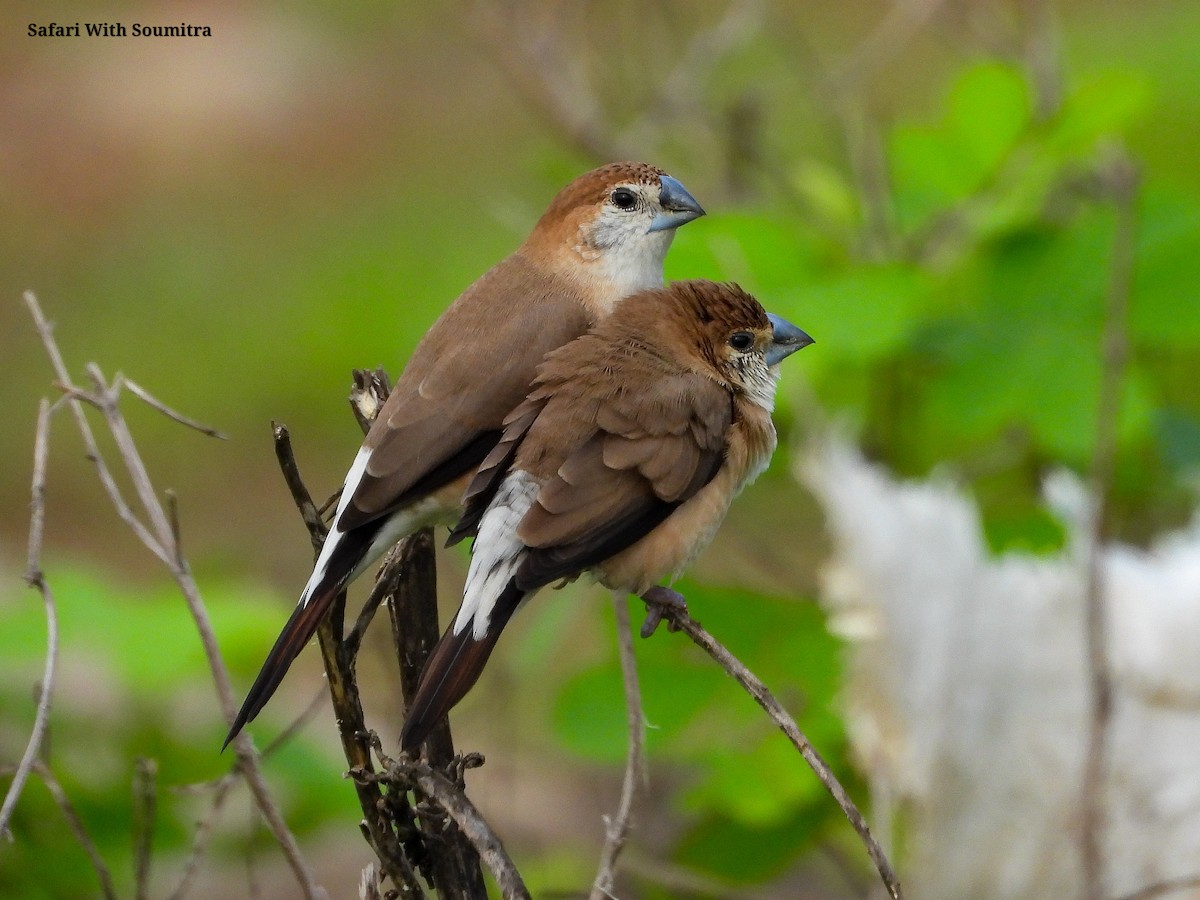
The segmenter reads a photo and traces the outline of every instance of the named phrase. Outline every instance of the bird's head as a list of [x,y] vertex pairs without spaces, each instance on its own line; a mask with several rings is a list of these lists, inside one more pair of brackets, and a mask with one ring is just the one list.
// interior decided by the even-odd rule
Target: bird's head
[[703,209],[681,183],[658,168],[641,162],[612,163],[579,176],[559,192],[543,215],[523,248],[528,255],[559,272],[584,283],[596,297],[609,304],[640,290],[662,286],[663,263],[676,228],[705,214]]
[[677,346],[686,347],[695,367],[768,410],[773,408],[779,363],[794,352],[814,342],[809,335],[783,318],[767,312],[756,299],[736,284],[697,280],[675,282],[662,292],[662,317],[664,326],[679,336]]

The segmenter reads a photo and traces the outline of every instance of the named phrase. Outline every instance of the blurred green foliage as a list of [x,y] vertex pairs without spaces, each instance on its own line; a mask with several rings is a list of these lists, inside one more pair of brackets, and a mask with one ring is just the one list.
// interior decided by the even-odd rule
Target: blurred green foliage
[[[1189,127],[1200,107],[1189,11],[1157,4],[1119,37],[1095,29],[1082,13],[1067,21],[1063,95],[1049,105],[1030,70],[998,55],[948,54],[904,83],[916,99],[872,118],[884,171],[865,181],[831,123],[816,118],[821,93],[785,95],[776,73],[799,65],[793,31],[759,36],[711,87],[714,107],[748,83],[779,105],[770,188],[737,203],[701,165],[656,158],[693,189],[711,213],[678,234],[667,276],[737,280],[816,337],[818,344],[786,367],[777,417],[784,437],[772,475],[787,471],[790,440],[832,418],[849,423],[871,454],[909,476],[948,466],[976,493],[992,548],[1043,552],[1061,545],[1062,529],[1038,504],[1041,476],[1053,465],[1086,470],[1092,460],[1105,294],[1109,290],[1115,215],[1105,175],[1124,152],[1142,162],[1129,325],[1131,352],[1119,422],[1114,534],[1136,542],[1189,515],[1200,457],[1200,306],[1200,182]],[[73,365],[87,358],[121,369],[173,405],[232,433],[232,447],[212,445],[131,411],[155,470],[182,496],[185,537],[236,684],[248,684],[307,564],[307,544],[272,469],[265,422],[283,416],[293,428],[313,493],[336,484],[357,443],[341,400],[351,366],[398,366],[449,298],[514,246],[555,186],[594,162],[564,152],[560,135],[484,95],[474,57],[425,9],[400,13],[387,35],[410,29],[409,62],[440,74],[421,83],[426,105],[374,107],[373,84],[336,82],[313,132],[298,127],[267,165],[250,149],[226,168],[194,161],[186,179],[127,158],[123,200],[108,207],[81,186],[70,200],[22,197],[13,180],[11,223],[26,242],[0,249],[7,289],[37,288]],[[64,645],[49,759],[124,892],[131,886],[131,777],[137,757],[155,758],[162,787],[154,850],[168,861],[185,852],[208,794],[176,795],[166,789],[220,777],[230,764],[215,752],[222,729],[199,644],[182,603],[167,586],[113,574],[124,566],[145,574],[131,540],[115,537],[85,465],[52,469],[50,577],[58,598]],[[670,820],[661,860],[709,885],[697,897],[810,872],[833,895],[814,858],[830,843],[861,859],[831,801],[750,700],[683,639],[663,634],[638,645],[653,777],[669,795],[668,810],[640,815]],[[625,750],[625,719],[609,609],[579,591],[585,612],[535,601],[492,667],[537,715],[528,732],[509,734],[516,766],[549,745],[579,767],[579,779],[617,770]],[[806,587],[773,597],[723,576],[684,582],[693,613],[769,684],[859,799],[838,711],[840,653]],[[34,778],[14,820],[15,845],[0,844],[0,894],[27,897],[89,896],[96,880],[47,794]],[[356,808],[328,735],[310,729],[286,744],[266,766],[293,828],[304,837],[339,821],[357,859]],[[19,595],[0,598],[0,750],[16,760],[30,727],[45,641],[41,608]],[[591,876],[593,847],[562,846],[551,834],[517,857],[536,894],[577,887]],[[31,415],[49,370],[18,314],[0,309],[0,326],[23,337],[11,349],[13,419]],[[815,532],[774,534],[765,551],[778,581],[810,585]],[[347,61],[370,39],[382,9],[337,23],[353,48],[321,77],[363,77]],[[239,825],[223,823],[216,865],[238,866],[250,842]],[[371,111],[372,135],[338,130],[348,97]],[[29,479],[23,462],[3,471],[5,489],[22,513]],[[4,458],[27,459],[29,430],[0,433]],[[261,740],[286,725],[287,714],[272,708],[256,728]],[[1141,64],[1114,65],[1115,41],[1141,48]],[[639,870],[637,896],[676,896]],[[793,503],[793,493],[753,491],[754,503]],[[56,422],[53,452],[78,455]],[[458,556],[442,568],[452,596]],[[420,116],[445,102],[460,112]],[[340,180],[343,166],[369,174]]]
[[[60,628],[60,665],[50,740],[55,774],[111,871],[122,896],[132,891],[133,762],[141,756],[156,761],[158,783],[173,790],[219,780],[229,769],[230,757],[219,755],[213,738],[223,727],[203,653],[186,608],[169,585],[148,589],[106,582],[87,570],[57,564],[52,577]],[[97,881],[82,849],[66,835],[62,815],[35,774],[30,780],[12,825],[19,839],[7,847],[0,870],[0,895],[51,898],[93,895]],[[0,706],[4,711],[5,754],[19,755],[9,741],[26,731],[35,703],[29,689],[41,676],[46,642],[44,617],[40,605],[0,605],[0,630],[5,636],[6,653],[0,658]],[[354,815],[355,799],[341,790],[340,773],[311,742],[295,741],[282,745],[266,764],[267,772],[285,772],[293,787],[278,794],[288,820],[299,835],[311,833],[331,815]],[[230,665],[247,671],[259,661],[251,656],[260,636],[277,626],[269,604],[258,602],[248,585],[209,584],[205,600],[215,631],[228,639]],[[153,836],[157,854],[180,854],[190,846],[196,821],[207,812],[208,790],[197,790],[193,797],[165,795],[159,799]],[[49,852],[55,853],[56,865],[45,865]],[[299,789],[326,784],[330,791]]]

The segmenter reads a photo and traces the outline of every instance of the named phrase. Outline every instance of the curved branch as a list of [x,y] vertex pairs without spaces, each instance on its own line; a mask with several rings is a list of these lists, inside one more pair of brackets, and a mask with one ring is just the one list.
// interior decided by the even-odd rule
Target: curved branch
[[0,836],[8,835],[9,823],[28,776],[34,767],[48,728],[50,707],[57,665],[59,634],[55,600],[41,570],[41,553],[44,529],[45,507],[44,503],[46,467],[51,406],[44,397],[40,403],[35,437],[30,532],[26,582],[40,591],[45,609],[47,625],[47,648],[33,728],[24,753],[17,767],[0,810]]
[[[837,803],[860,838],[877,870],[890,897],[899,900],[903,897],[900,883],[885,853],[873,836],[863,816],[827,764],[801,731],[795,722],[762,681],[681,607],[661,608],[651,607],[652,614],[668,618],[673,630],[681,630],[738,682],[789,739]],[[643,629],[643,635],[647,637],[648,631]]]

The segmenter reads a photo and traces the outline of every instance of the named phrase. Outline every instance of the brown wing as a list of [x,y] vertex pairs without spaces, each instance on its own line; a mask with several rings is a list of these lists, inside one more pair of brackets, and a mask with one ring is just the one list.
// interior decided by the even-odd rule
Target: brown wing
[[[514,467],[546,478],[534,505],[518,525],[518,534],[529,551],[517,574],[517,585],[525,592],[564,577],[569,577],[635,544],[714,477],[723,460],[725,433],[733,418],[732,395],[713,380],[697,374],[665,371],[660,359],[642,359],[636,364],[627,359],[620,372],[634,390],[615,385],[605,392],[588,391],[579,378],[561,385],[563,389],[551,398],[518,451]],[[604,396],[603,400],[589,408],[583,396]],[[557,460],[552,449],[565,443],[568,449]],[[582,427],[579,411],[590,421],[590,427]]]
[[582,334],[590,324],[581,298],[567,285],[536,268],[516,253],[484,275],[454,303],[423,338],[363,444],[370,454],[365,472],[338,524],[343,531],[359,527],[440,487],[477,466],[499,438],[506,415],[523,399],[545,354]]

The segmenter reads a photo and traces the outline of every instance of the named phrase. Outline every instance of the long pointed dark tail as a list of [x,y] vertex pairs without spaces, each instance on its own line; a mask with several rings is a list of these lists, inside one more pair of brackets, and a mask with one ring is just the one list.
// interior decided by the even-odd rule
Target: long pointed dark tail
[[296,607],[276,641],[249,692],[222,746],[222,751],[234,739],[244,726],[254,719],[275,692],[296,657],[312,638],[340,588],[340,584],[336,583],[310,596],[307,603]]
[[480,640],[474,640],[470,626],[460,634],[453,634],[453,623],[448,627],[426,663],[400,735],[400,742],[402,750],[412,750],[418,747],[440,721],[470,690],[478,679],[503,629],[527,594],[510,583],[495,601],[487,634]]

